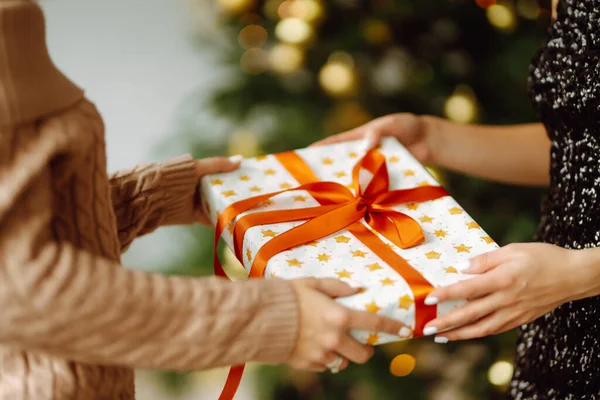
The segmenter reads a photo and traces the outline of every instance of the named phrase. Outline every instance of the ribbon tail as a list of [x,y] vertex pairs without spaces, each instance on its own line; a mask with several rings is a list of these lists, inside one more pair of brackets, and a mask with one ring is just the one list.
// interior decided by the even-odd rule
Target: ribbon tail
[[240,385],[243,374],[245,368],[245,364],[231,367],[228,376],[221,394],[219,397],[219,400],[233,400],[234,397]]

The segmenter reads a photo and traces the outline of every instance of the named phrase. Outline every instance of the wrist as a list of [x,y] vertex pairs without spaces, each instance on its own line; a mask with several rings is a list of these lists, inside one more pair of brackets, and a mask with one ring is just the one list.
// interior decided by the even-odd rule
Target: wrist
[[422,133],[428,150],[426,159],[424,160],[426,164],[438,166],[443,166],[442,161],[444,157],[442,153],[443,153],[445,147],[444,144],[444,136],[443,134],[444,130],[442,126],[446,121],[438,117],[430,115],[419,116]]
[[570,301],[577,300],[600,295],[600,248],[576,250],[568,250],[570,254],[570,260],[569,265],[573,268],[569,268],[568,274],[576,279],[574,286],[573,295]]

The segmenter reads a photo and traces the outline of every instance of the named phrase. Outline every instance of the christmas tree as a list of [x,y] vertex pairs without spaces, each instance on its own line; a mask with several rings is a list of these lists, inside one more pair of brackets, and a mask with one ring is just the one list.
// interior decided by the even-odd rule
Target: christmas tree
[[[549,20],[548,11],[534,0],[499,2],[492,0],[286,0],[221,0],[195,4],[215,22],[212,34],[203,29],[198,39],[201,46],[217,46],[227,78],[215,85],[207,103],[198,104],[197,115],[221,122],[222,131],[208,137],[203,134],[202,118],[198,117],[185,126],[177,140],[187,143],[197,158],[226,154],[242,154],[247,157],[304,147],[319,139],[357,126],[379,116],[396,112],[437,115],[461,123],[506,124],[529,122],[536,119],[526,93],[528,64],[542,40]],[[380,346],[369,364],[351,367],[339,375],[302,373],[281,367],[265,367],[260,370],[261,399],[501,399],[512,372],[514,332],[477,341],[437,345],[427,338]],[[538,220],[539,191],[491,183],[438,170],[431,170],[449,191],[499,244],[531,240]],[[203,267],[180,269],[179,274],[208,275],[212,270],[212,229],[194,228],[198,240],[179,264]],[[389,361],[400,352],[416,356],[417,366],[413,373],[402,379],[389,374]],[[233,267],[238,261],[227,251],[223,249],[225,262]],[[182,382],[182,376],[169,374],[171,382]]]

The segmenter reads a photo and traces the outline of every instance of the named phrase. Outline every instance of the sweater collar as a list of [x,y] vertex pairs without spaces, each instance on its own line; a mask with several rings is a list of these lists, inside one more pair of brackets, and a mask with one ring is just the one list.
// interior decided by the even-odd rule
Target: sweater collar
[[31,0],[0,0],[0,126],[12,126],[33,121],[72,106],[83,98],[83,91],[74,84],[57,69],[51,60],[46,47],[44,18],[41,8]]

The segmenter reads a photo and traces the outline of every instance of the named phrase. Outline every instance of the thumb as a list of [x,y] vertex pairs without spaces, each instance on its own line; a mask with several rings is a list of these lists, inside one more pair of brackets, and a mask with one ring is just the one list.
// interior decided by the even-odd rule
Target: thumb
[[361,291],[361,288],[355,288],[344,282],[340,280],[331,278],[325,278],[323,279],[318,279],[315,283],[315,289],[328,296],[332,298],[344,297],[352,295],[357,293]]
[[369,127],[366,132],[365,135],[365,139],[367,143],[367,149],[370,149],[378,145],[381,139],[381,131],[372,127]]
[[215,157],[196,160],[196,170],[199,177],[209,174],[228,172],[234,171],[239,167],[242,157],[240,156],[233,156],[229,158],[221,157]]

